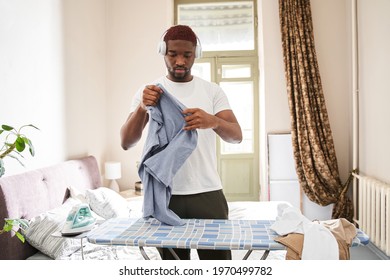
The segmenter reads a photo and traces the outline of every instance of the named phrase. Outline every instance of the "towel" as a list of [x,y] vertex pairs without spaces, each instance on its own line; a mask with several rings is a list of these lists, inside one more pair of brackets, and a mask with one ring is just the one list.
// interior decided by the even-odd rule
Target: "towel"
[[278,215],[275,222],[270,228],[280,235],[285,235],[293,233],[303,235],[303,239],[302,260],[339,260],[339,250],[337,241],[335,237],[328,228],[316,222],[312,222],[305,217],[297,208],[284,205],[278,205]]
[[143,218],[153,217],[163,223],[174,226],[185,224],[173,211],[168,208],[170,199],[172,194],[172,179],[188,157],[196,147],[197,143],[198,135],[196,130],[188,131],[182,130],[186,123],[182,111],[186,108],[176,98],[169,93],[159,84],[157,84],[163,91],[157,106],[148,106],[149,118],[149,128],[138,172],[144,186]]

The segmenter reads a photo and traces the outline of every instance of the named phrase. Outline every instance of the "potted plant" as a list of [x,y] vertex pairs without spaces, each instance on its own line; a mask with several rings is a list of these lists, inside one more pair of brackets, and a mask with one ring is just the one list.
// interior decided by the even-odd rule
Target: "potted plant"
[[[24,165],[21,159],[25,157],[23,157],[22,153],[28,146],[31,156],[35,156],[35,151],[33,146],[31,140],[22,134],[22,130],[27,127],[31,127],[35,129],[39,129],[31,124],[22,126],[18,129],[8,125],[2,124],[0,131],[0,136],[2,136],[4,140],[0,144],[0,177],[4,176],[5,170],[3,158],[7,156],[17,160],[23,167]],[[3,228],[4,229],[0,229],[0,234],[7,232],[14,232],[17,237],[23,242],[25,241],[24,237],[19,231],[19,229],[24,229],[28,226],[25,220],[21,219],[6,219]]]
[[0,135],[5,136],[4,141],[1,146],[0,151],[0,177],[4,176],[5,170],[3,158],[7,156],[16,159],[23,167],[24,165],[20,158],[23,158],[23,155],[21,154],[26,148],[28,146],[31,156],[35,156],[35,151],[33,146],[31,140],[22,134],[22,130],[27,127],[31,127],[35,129],[39,129],[31,124],[22,126],[18,129],[8,125],[2,124],[0,131]]
[[[28,227],[28,223],[26,220],[22,219],[5,219],[5,223],[4,224],[3,229],[0,229],[0,234],[2,234],[8,232],[13,232],[18,238],[18,239],[24,243],[25,242],[25,238],[21,232],[19,232],[20,228],[22,231],[27,229]],[[16,226],[16,230],[15,228]]]

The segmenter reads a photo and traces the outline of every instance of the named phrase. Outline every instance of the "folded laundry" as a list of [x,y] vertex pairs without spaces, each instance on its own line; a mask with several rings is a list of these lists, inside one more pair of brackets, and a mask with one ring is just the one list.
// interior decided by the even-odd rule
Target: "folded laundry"
[[160,84],[157,85],[164,91],[157,106],[148,106],[149,120],[149,128],[138,172],[144,186],[144,197],[143,214],[144,218],[153,217],[157,219],[161,222],[170,225],[182,225],[185,223],[171,210],[168,207],[172,192],[172,179],[185,161],[196,147],[198,136],[196,130],[188,131],[183,130],[185,122],[182,112],[186,107],[165,90]]

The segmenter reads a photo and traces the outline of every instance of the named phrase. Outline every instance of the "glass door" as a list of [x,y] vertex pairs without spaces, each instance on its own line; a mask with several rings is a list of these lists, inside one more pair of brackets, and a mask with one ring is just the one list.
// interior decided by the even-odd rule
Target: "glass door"
[[215,0],[175,0],[175,23],[189,25],[197,34],[203,50],[203,55],[201,59],[197,59],[192,69],[192,74],[216,83],[222,87],[227,95],[231,106],[240,124],[243,134],[243,141],[239,144],[230,144],[218,139],[218,168],[222,181],[225,194],[228,200],[259,200],[259,133],[259,100],[257,40],[257,5],[255,0],[237,0],[233,1]]
[[207,80],[216,82],[223,88],[229,100],[229,102],[240,124],[243,134],[243,141],[239,144],[230,144],[218,138],[218,147],[217,151],[218,163],[218,169],[221,177],[224,190],[226,196],[229,201],[240,200],[259,200],[259,171],[258,124],[258,95],[257,70],[257,63],[256,59],[241,58],[203,58],[196,63],[192,69],[192,74]]

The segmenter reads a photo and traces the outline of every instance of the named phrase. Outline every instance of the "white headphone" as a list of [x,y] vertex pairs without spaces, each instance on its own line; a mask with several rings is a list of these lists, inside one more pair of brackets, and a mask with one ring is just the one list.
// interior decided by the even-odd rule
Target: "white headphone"
[[[162,38],[158,45],[158,53],[165,56],[167,52],[167,47],[166,43]],[[202,55],[202,49],[199,38],[196,35],[197,43],[197,44],[195,48],[195,58],[200,58]],[[163,37],[166,33],[166,31],[162,36],[163,39]]]

